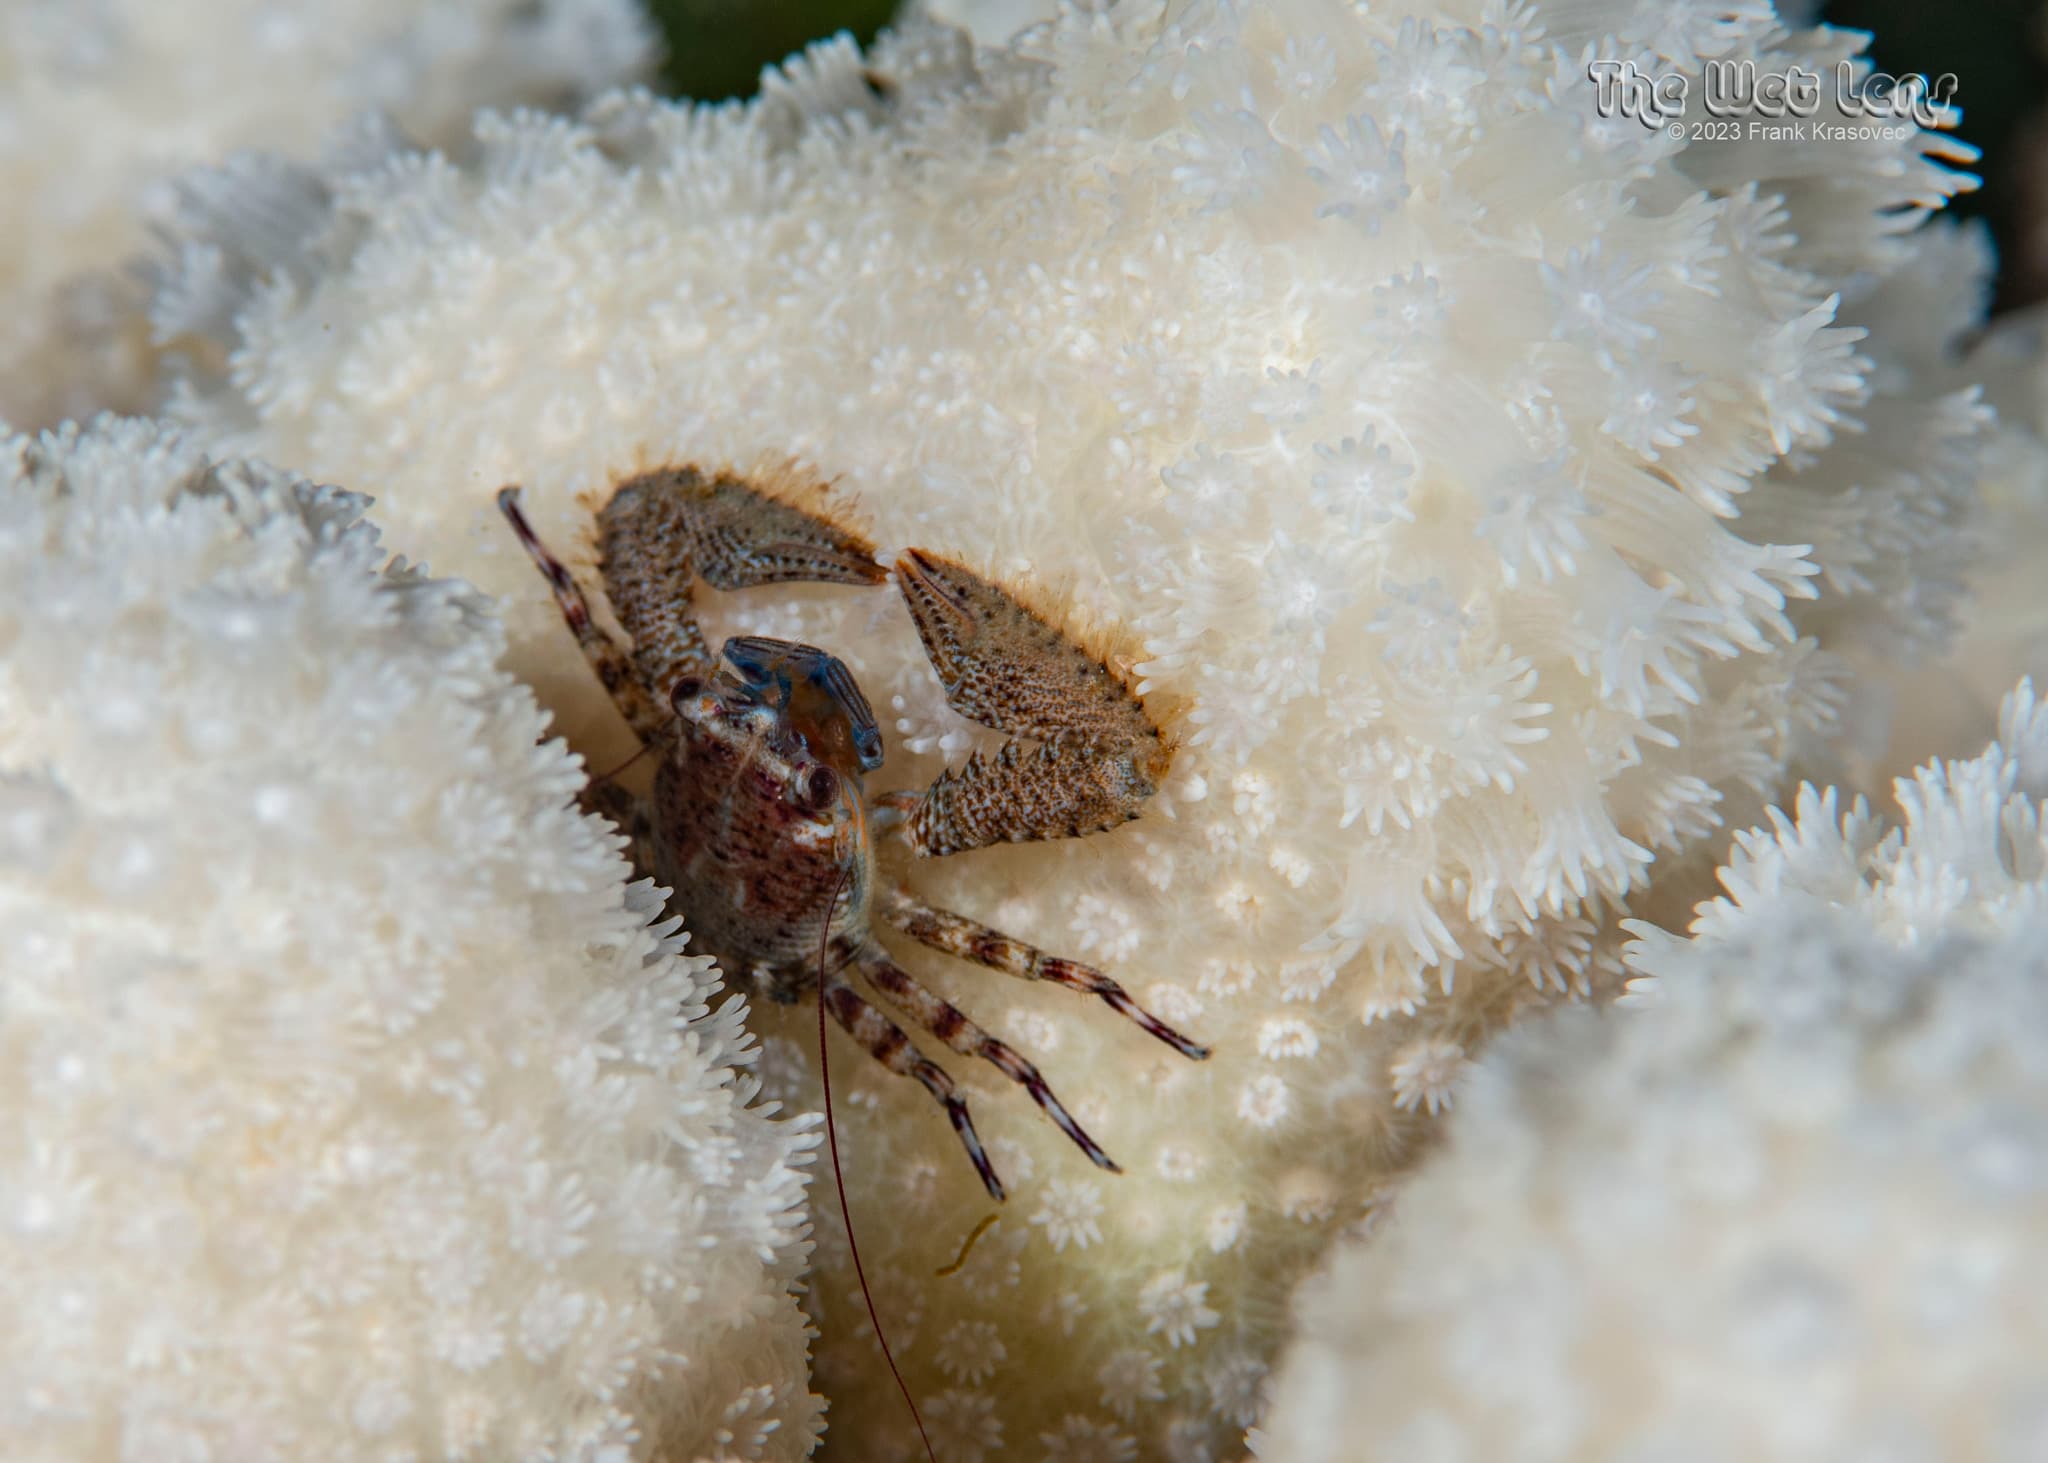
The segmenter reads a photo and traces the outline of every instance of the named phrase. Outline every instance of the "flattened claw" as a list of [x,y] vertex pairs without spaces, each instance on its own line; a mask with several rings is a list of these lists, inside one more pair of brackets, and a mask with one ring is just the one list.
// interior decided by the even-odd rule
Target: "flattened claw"
[[965,575],[969,572],[916,547],[905,550],[895,566],[899,584],[922,634],[929,641],[926,624],[942,615],[950,615],[965,621],[970,613],[965,595],[948,585],[949,574]]
[[1142,701],[1102,655],[997,583],[954,560],[912,547],[894,565],[894,576],[952,709],[982,724],[1042,743],[1034,749],[1012,740],[992,758],[975,755],[965,767],[941,774],[906,824],[914,848],[924,854],[947,854],[997,843],[1082,835],[1105,830],[1136,816],[1139,805],[1156,791],[1171,761],[1171,748]]
[[647,471],[622,482],[597,517],[601,570],[610,605],[632,641],[632,662],[637,678],[657,702],[666,703],[677,680],[690,675],[708,680],[716,665],[692,611],[694,584],[699,578],[723,590],[792,580],[871,585],[886,578],[867,540],[823,514],[757,488],[729,473],[707,476],[694,467],[680,466]]
[[987,726],[1040,740],[1076,738],[1107,747],[1157,738],[1157,730],[1138,699],[1100,657],[999,584],[952,560],[912,547],[899,556],[894,569],[896,581],[953,709]]
[[608,570],[619,555],[649,554],[689,566],[706,582],[723,591],[791,581],[861,584],[880,584],[887,576],[867,539],[823,513],[785,499],[727,472],[709,476],[687,465],[645,473],[622,484],[600,514],[600,536]]

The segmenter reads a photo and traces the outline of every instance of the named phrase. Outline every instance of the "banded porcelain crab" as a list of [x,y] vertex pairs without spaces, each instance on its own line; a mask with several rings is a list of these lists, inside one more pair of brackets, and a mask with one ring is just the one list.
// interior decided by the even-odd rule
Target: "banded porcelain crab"
[[[647,873],[672,890],[671,909],[728,974],[771,999],[791,1003],[815,990],[832,1018],[889,1071],[916,1079],[943,1107],[991,1197],[1005,1197],[956,1082],[856,987],[855,978],[959,1055],[986,1060],[1018,1083],[1097,1166],[1121,1170],[1069,1113],[1033,1064],[901,968],[876,939],[877,920],[927,946],[1005,974],[1091,993],[1190,1059],[1209,1051],[1163,1023],[1103,971],[1047,953],[878,878],[875,837],[893,833],[921,858],[950,855],[1003,842],[1086,836],[1129,821],[1160,785],[1173,751],[1157,720],[1109,661],[1012,592],[955,560],[914,547],[883,569],[870,542],[832,514],[824,500],[682,465],[643,472],[623,481],[597,517],[600,578],[631,648],[622,647],[593,619],[582,589],[524,519],[516,486],[499,492],[499,506],[546,579],[585,656],[643,745],[661,756],[651,804],[610,783],[594,789],[596,804],[627,832]],[[731,637],[714,658],[691,610],[697,579],[724,591],[792,581],[897,586],[953,710],[1010,737],[992,757],[977,753],[919,793],[864,794],[863,776],[882,765],[883,742],[870,706],[843,661],[818,647],[760,636]]]

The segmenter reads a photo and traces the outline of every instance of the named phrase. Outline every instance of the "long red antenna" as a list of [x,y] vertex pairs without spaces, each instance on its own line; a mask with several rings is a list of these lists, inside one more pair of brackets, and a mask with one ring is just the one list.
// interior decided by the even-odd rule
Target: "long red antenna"
[[818,1016],[821,1083],[823,1087],[826,1125],[836,1186],[851,1253],[867,1311],[890,1370],[911,1413],[930,1463],[937,1463],[935,1453],[916,1404],[885,1337],[866,1277],[856,1242],[840,1162],[829,1077],[829,1063],[824,992],[828,943],[833,914],[851,868],[843,869],[827,908],[820,938]]

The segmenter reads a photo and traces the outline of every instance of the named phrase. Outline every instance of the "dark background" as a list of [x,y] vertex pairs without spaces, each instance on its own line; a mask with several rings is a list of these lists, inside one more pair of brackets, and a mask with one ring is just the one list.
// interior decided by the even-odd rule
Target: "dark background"
[[[1998,243],[2001,263],[1996,307],[2004,310],[2048,296],[2048,23],[2045,0],[1827,0],[1822,17],[1832,24],[1874,32],[1872,59],[1886,72],[1956,73],[1964,117],[1957,134],[1982,149],[1983,190],[1957,200],[1955,213],[1986,218]],[[760,70],[814,39],[847,29],[864,43],[894,13],[895,0],[651,0],[652,9],[668,38],[667,86],[674,94],[712,100],[751,94]]]

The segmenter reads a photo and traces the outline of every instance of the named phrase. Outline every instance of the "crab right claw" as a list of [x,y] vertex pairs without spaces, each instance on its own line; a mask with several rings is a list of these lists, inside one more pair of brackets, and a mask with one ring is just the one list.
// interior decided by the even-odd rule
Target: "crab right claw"
[[1142,700],[1100,655],[1005,588],[956,561],[913,547],[897,559],[894,576],[952,709],[984,725],[1038,742],[1035,748],[1010,740],[992,758],[975,753],[963,768],[942,772],[907,819],[907,834],[920,855],[944,855],[997,843],[1080,836],[1122,825],[1156,792],[1171,762],[1172,748]]

